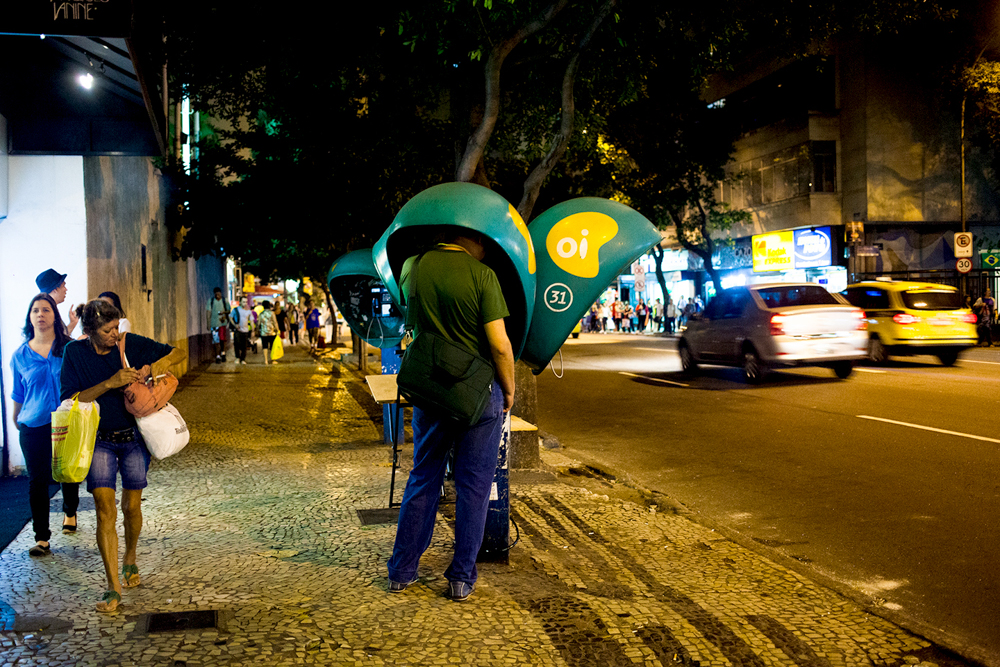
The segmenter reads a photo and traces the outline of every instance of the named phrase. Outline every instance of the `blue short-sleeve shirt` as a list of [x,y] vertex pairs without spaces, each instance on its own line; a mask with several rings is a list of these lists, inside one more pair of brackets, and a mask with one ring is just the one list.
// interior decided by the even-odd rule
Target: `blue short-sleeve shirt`
[[13,387],[10,399],[22,405],[17,422],[29,427],[41,427],[51,422],[51,413],[57,409],[60,403],[60,386],[63,357],[57,356],[51,350],[47,359],[30,348],[29,343],[24,343],[14,353],[10,363],[13,374]]

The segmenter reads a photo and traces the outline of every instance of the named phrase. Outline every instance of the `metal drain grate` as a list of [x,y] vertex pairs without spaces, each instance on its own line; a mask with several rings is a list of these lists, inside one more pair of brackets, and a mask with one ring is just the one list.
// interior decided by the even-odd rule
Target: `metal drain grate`
[[191,630],[216,628],[218,623],[218,613],[214,610],[195,610],[188,611],[150,614],[148,618],[147,633],[172,632]]
[[399,510],[398,506],[393,508],[365,509],[360,509],[356,510],[357,514],[362,525],[366,526],[382,524],[395,523],[398,521]]

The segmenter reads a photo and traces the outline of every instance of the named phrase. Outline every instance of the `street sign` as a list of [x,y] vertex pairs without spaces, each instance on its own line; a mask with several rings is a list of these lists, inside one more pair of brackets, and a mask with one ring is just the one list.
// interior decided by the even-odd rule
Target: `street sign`
[[972,268],[972,263],[971,259],[967,258],[959,258],[956,262],[956,269],[961,273],[965,274],[970,272]]
[[973,235],[969,232],[956,232],[954,235],[954,253],[956,258],[971,258],[973,255]]

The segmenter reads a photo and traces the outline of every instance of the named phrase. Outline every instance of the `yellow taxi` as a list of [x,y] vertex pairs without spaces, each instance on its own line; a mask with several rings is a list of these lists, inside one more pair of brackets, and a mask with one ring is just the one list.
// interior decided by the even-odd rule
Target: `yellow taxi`
[[865,310],[869,336],[868,353],[869,361],[882,364],[889,355],[936,355],[946,367],[954,364],[960,352],[977,344],[976,317],[965,305],[962,295],[955,287],[933,283],[881,280],[851,284],[841,294],[853,305]]

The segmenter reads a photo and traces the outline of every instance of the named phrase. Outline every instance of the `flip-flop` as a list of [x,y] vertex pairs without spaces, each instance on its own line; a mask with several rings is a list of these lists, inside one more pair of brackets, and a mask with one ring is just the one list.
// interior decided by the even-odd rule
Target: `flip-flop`
[[137,565],[133,564],[129,565],[127,564],[122,566],[122,571],[123,587],[130,588],[138,586],[141,582]]
[[96,610],[101,613],[111,613],[116,611],[121,603],[121,595],[117,592],[113,590],[108,590],[103,594],[101,602],[97,603]]

